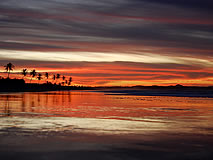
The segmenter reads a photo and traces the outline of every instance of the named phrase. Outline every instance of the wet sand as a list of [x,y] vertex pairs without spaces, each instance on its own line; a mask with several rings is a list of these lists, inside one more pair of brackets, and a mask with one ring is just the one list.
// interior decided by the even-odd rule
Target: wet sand
[[46,137],[46,133],[42,133],[35,136],[23,136],[12,135],[6,136],[0,136],[1,139],[0,152],[1,159],[7,160],[8,159],[30,159],[34,160],[43,159],[57,160],[62,159],[98,159],[109,160],[116,159],[114,160],[125,159],[163,159],[167,160],[173,159],[177,160],[182,159],[193,159],[200,160],[209,159],[209,160],[213,158],[212,147],[212,143],[208,141],[213,139],[207,136],[207,137],[200,139],[199,135],[193,136],[193,139],[189,134],[188,139],[174,139],[175,137],[165,140],[149,141],[137,140],[130,135],[120,136],[114,136],[83,134],[72,133],[70,134],[48,133],[48,135],[51,134],[51,136]]
[[[43,135],[31,136],[15,136],[17,135],[9,136],[1,136],[2,141],[0,146],[1,150],[0,154],[1,158],[6,159],[69,159],[73,158],[78,159],[90,159],[94,158],[105,159],[200,159],[200,160],[213,158],[212,149],[212,145],[209,141],[210,136],[205,139],[200,140],[200,137],[195,136],[190,139],[178,141],[178,139],[172,139],[165,141],[164,140],[153,142],[136,141],[135,139],[128,138],[128,134],[124,137],[100,136],[87,134],[82,134],[54,135],[51,133],[52,135],[47,137]],[[198,145],[196,144],[196,140],[200,144]],[[202,146],[200,141],[202,141]]]
[[[0,130],[0,157],[5,160],[18,159],[30,159],[34,160],[42,159],[46,160],[73,159],[97,159],[110,160],[114,159],[116,160],[125,159],[129,160],[136,159],[152,159],[177,160],[182,159],[197,160],[212,159],[213,155],[212,151],[213,145],[213,136],[204,131],[199,133],[191,133],[184,131],[174,132],[173,130],[169,131],[163,130],[155,130],[152,126],[149,132],[138,132],[137,134],[124,131],[124,130],[117,133],[109,132],[91,128],[77,128],[77,126],[59,125],[61,124],[53,125],[43,123],[43,127],[40,127],[31,122],[34,127],[28,128],[21,126],[20,127],[8,125]],[[15,117],[14,117],[16,122],[20,119]],[[34,118],[35,122],[41,118]],[[52,120],[47,117],[43,120]],[[64,122],[69,120],[69,118],[65,118]],[[29,118],[23,118],[26,122]],[[59,121],[63,124],[64,124],[60,118]],[[210,130],[212,128],[205,128]],[[22,118],[23,123],[25,123]]]

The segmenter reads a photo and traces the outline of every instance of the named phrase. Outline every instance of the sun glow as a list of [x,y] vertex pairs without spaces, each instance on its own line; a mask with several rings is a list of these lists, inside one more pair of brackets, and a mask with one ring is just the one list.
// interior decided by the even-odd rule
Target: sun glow
[[[212,71],[213,62],[209,59],[203,59],[188,57],[167,56],[150,53],[133,53],[129,54],[125,53],[89,52],[49,52],[27,51],[21,51],[1,50],[0,56],[4,60],[8,59],[13,62],[13,61],[28,62],[28,64],[21,63],[21,66],[14,64],[15,68],[11,73],[11,77],[14,78],[18,77],[22,79],[21,71],[23,68],[27,68],[29,73],[33,69],[42,74],[46,72],[50,73],[51,76],[58,73],[67,76],[72,76],[75,81],[74,83],[79,85],[100,86],[122,86],[145,85],[172,85],[177,84],[206,86],[213,85],[212,76],[213,78],[213,69]],[[1,76],[6,77],[6,73],[2,66],[1,71]],[[27,81],[31,81],[30,74],[25,79]],[[33,81],[37,82],[37,76],[31,80]],[[40,82],[47,82],[43,78]]]

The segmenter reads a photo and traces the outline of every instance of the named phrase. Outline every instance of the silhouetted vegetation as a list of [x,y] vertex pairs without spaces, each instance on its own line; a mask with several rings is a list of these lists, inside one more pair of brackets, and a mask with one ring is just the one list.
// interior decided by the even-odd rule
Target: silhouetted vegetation
[[19,91],[23,89],[24,87],[25,89],[25,81],[22,79],[13,79],[5,78],[7,79],[2,78],[1,80],[0,78],[0,91],[3,92],[15,91]]
[[46,81],[48,84],[49,74],[47,71],[45,74]]
[[37,73],[35,69],[33,69],[30,73],[31,77],[30,84],[32,80],[32,78],[34,78],[35,77]]
[[[54,83],[48,82],[48,80],[51,75],[47,72],[43,74],[39,72],[37,72],[34,68],[33,70],[29,72],[30,78],[30,83],[27,83],[26,83],[28,76],[27,78],[28,72],[26,68],[25,68],[21,70],[20,74],[23,75],[22,79],[11,79],[10,77],[10,73],[15,67],[12,63],[8,63],[8,64],[4,66],[7,73],[8,73],[7,77],[4,77],[0,76],[0,92],[14,92],[33,91],[46,91],[63,90],[82,89],[88,89],[91,87],[75,86],[70,86],[72,81],[72,77],[69,78],[69,82],[68,79],[67,81],[65,76],[61,76],[59,73],[52,75],[52,81]],[[40,84],[40,83],[42,79],[46,79],[46,82],[42,84]],[[61,82],[59,81],[60,79],[61,77],[63,81]],[[35,83],[35,82],[36,78],[38,83]],[[34,83],[31,83],[31,82],[33,79]],[[25,78],[26,76],[26,80],[24,80]],[[58,81],[58,85],[57,83]]]
[[37,79],[40,81],[42,78],[41,72],[40,74],[39,72]]
[[24,78],[27,74],[27,69],[24,69],[22,70],[23,80]]
[[8,75],[8,79],[9,77],[10,71],[14,71],[12,70],[16,67],[11,63],[8,63],[8,64],[4,66],[6,71],[7,71]]
[[[58,73],[52,75],[52,83],[47,80],[51,78],[48,72],[46,72],[43,74],[40,72],[38,72],[34,69],[29,73],[30,77],[30,83],[26,83],[28,74],[27,69],[22,69],[21,74],[23,75],[22,79],[12,79],[9,77],[11,72],[15,67],[12,63],[8,63],[8,64],[4,66],[8,74],[6,78],[1,76],[0,77],[0,92],[19,92],[30,91],[28,92],[37,91],[45,91],[68,90],[97,90],[112,93],[121,93],[128,94],[128,92],[131,92],[131,94],[136,95],[147,95],[152,96],[161,95],[165,96],[166,95],[177,95],[177,92],[179,95],[183,95],[187,96],[187,94],[191,94],[198,95],[198,93],[202,95],[208,95],[209,97],[213,96],[213,87],[196,87],[184,86],[180,84],[173,86],[140,86],[124,87],[120,86],[102,87],[95,87],[75,86],[71,86],[72,81],[73,81],[72,77],[67,77],[63,76]],[[42,79],[46,79],[45,83],[41,84],[40,83]],[[38,83],[31,83],[32,79],[33,81]],[[26,82],[24,79],[26,76]]]
[[42,84],[34,83],[24,83],[26,82],[22,79],[11,79],[5,78],[7,79],[2,78],[4,79],[0,79],[0,92],[31,92],[44,91],[48,91],[65,90],[87,90],[92,89],[91,87],[75,86],[63,86],[55,84],[50,83],[50,82]]

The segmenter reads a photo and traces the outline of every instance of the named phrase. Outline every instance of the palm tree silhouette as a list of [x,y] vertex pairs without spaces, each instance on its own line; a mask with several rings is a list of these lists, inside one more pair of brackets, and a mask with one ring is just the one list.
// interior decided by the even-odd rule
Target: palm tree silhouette
[[56,75],[53,75],[53,83],[56,79]]
[[31,83],[32,78],[34,78],[35,77],[37,73],[35,69],[33,69],[30,73],[31,77],[32,75],[30,82]]
[[62,78],[64,82],[66,78],[66,77],[64,75]]
[[57,80],[60,79],[60,74],[57,74],[56,77]]
[[8,64],[4,66],[6,71],[8,72],[8,80],[9,78],[10,71],[13,71],[13,67],[14,69],[15,67],[12,63],[8,63]]
[[65,85],[65,81],[66,77],[64,75],[62,78],[63,82],[62,83],[63,87]]
[[70,77],[69,80],[68,85],[71,85],[72,79],[72,77]]
[[49,74],[50,73],[46,72],[45,75],[47,81],[45,82],[48,82]]
[[39,81],[39,83],[42,78],[42,74],[40,73],[39,73],[37,78]]
[[28,74],[27,69],[23,69],[21,74],[23,75],[23,80],[24,78],[27,74],[27,72]]

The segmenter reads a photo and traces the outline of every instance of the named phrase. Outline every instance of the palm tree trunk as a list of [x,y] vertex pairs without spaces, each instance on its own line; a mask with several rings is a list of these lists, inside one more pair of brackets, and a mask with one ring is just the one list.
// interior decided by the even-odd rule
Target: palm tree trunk
[[10,69],[8,72],[8,78],[9,80]]

